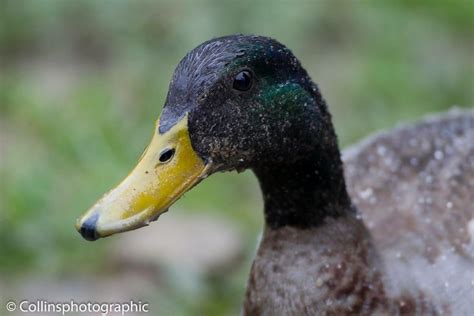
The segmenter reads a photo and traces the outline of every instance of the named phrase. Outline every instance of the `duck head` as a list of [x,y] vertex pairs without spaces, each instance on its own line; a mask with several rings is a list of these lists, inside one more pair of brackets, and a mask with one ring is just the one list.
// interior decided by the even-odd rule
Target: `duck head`
[[320,162],[324,152],[337,151],[329,114],[318,90],[291,51],[273,39],[256,36],[234,35],[211,40],[200,45],[186,55],[179,63],[174,73],[161,117],[157,121],[151,141],[135,168],[118,186],[107,193],[77,221],[76,227],[85,239],[92,240],[145,226],[165,212],[171,204],[205,177],[217,171],[253,169],[257,174],[273,165],[272,174],[318,152]]

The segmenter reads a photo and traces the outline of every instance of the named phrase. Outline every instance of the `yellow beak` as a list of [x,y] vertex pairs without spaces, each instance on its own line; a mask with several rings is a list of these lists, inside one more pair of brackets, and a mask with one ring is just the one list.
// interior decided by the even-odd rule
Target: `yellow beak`
[[165,133],[160,135],[158,131],[158,121],[151,141],[135,168],[118,186],[107,193],[81,217],[77,220],[76,228],[85,239],[92,240],[145,226],[167,211],[168,207],[188,190],[208,175],[211,165],[203,161],[192,148],[187,126],[187,114],[181,120]]

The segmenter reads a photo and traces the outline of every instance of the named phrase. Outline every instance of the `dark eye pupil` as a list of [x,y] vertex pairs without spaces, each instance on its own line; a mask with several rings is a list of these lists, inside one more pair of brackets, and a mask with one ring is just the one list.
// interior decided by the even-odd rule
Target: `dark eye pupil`
[[175,152],[175,149],[167,149],[161,153],[159,158],[160,162],[164,162],[162,163],[169,161],[173,156]]
[[250,89],[252,82],[252,76],[250,72],[248,71],[242,71],[235,76],[233,84],[233,88],[240,91],[246,91]]

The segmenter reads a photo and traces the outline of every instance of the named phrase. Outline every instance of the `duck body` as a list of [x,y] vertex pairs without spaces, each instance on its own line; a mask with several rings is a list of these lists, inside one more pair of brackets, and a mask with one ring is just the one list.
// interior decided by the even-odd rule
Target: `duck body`
[[[399,127],[391,131],[372,136],[361,144],[348,149],[344,155],[347,186],[353,201],[360,211],[364,223],[369,230],[376,249],[383,261],[386,288],[391,297],[404,297],[403,302],[408,307],[407,298],[418,296],[413,292],[418,290],[420,299],[431,302],[439,315],[471,315],[474,311],[470,298],[474,298],[474,110],[453,110],[448,112],[430,116],[414,124]],[[411,313],[425,314],[411,307]]]
[[[138,164],[128,177],[96,203],[77,223],[77,228],[84,238],[91,240],[147,225],[163,213],[185,192],[214,172],[251,169],[259,180],[264,202],[265,225],[263,235],[250,275],[243,308],[244,315],[261,315],[446,314],[463,315],[473,311],[468,303],[474,294],[472,200],[474,169],[474,143],[467,141],[473,134],[474,114],[470,112],[432,122],[426,122],[380,136],[348,152],[344,169],[328,107],[318,88],[288,48],[272,39],[259,36],[233,35],[211,40],[198,46],[184,57],[175,70],[163,111],[155,129],[152,140]],[[424,147],[405,147],[405,143],[413,139]],[[419,179],[429,174],[431,181],[429,186]],[[417,205],[419,196],[431,203]]]
[[364,314],[417,315],[470,315],[473,310],[468,297],[474,297],[473,193],[474,189],[474,113],[470,111],[455,111],[428,118],[421,122],[375,136],[346,151],[344,158],[348,189],[356,207],[360,210],[359,214],[326,219],[320,226],[309,229],[296,229],[290,226],[277,229],[266,228],[251,271],[244,306],[245,315],[312,315],[317,314],[340,315]]

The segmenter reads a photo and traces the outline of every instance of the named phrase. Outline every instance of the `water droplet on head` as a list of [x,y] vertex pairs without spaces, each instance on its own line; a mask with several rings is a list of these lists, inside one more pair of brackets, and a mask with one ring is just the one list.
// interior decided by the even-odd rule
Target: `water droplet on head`
[[363,199],[366,200],[373,195],[373,189],[369,187],[370,188],[368,188],[364,190],[359,192],[359,196]]

